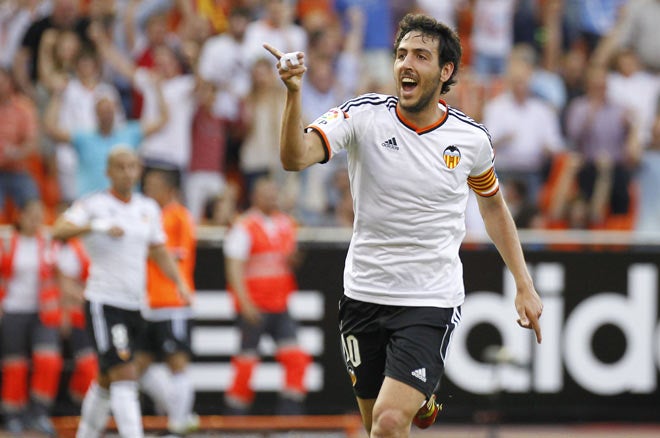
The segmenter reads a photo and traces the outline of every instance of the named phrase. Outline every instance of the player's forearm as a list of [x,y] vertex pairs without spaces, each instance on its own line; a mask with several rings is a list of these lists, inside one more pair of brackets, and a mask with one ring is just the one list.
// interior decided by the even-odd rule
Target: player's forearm
[[280,156],[282,164],[285,170],[301,170],[309,166],[305,161],[307,149],[304,139],[304,134],[302,118],[302,100],[300,91],[288,91],[286,97],[286,101],[282,118],[282,125],[280,141]]
[[71,238],[77,237],[89,233],[92,229],[92,224],[82,226],[76,225],[61,218],[56,221],[56,222],[51,229],[51,234],[54,239],[65,241]]
[[173,258],[169,253],[164,245],[159,245],[152,248],[150,252],[150,257],[158,266],[165,276],[177,285],[177,287],[181,288],[183,283],[181,276],[176,263]]
[[525,289],[532,284],[532,280],[527,268],[514,221],[506,205],[503,200],[501,193],[497,193],[493,198],[495,199],[480,202],[480,207],[485,226],[488,234],[498,250],[502,258],[514,277],[518,289],[524,288]]

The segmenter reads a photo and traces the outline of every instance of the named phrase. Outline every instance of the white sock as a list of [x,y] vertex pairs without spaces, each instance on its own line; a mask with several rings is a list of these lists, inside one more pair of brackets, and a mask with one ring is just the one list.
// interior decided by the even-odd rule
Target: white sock
[[171,380],[169,372],[161,368],[159,368],[150,365],[139,380],[141,390],[154,402],[156,413],[160,415],[167,413],[169,409],[168,396],[171,391]]
[[111,383],[110,388],[110,400],[113,414],[119,433],[122,438],[143,438],[143,431],[140,407],[138,397],[138,384],[134,381],[124,380]]
[[86,393],[83,401],[81,411],[81,417],[78,429],[77,428],[76,438],[99,438],[104,431],[106,427],[110,413],[110,396],[108,390],[102,388],[94,381]]
[[182,427],[191,415],[194,402],[194,391],[188,375],[187,369],[183,371],[172,375],[171,380],[171,390],[169,398],[170,403],[168,413],[169,425],[175,428]]

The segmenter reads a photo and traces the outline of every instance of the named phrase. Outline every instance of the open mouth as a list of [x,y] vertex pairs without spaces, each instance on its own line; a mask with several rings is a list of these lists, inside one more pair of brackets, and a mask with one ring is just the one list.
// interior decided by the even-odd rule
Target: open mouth
[[417,81],[412,78],[408,77],[404,77],[401,81],[401,86],[404,92],[412,92],[417,86]]

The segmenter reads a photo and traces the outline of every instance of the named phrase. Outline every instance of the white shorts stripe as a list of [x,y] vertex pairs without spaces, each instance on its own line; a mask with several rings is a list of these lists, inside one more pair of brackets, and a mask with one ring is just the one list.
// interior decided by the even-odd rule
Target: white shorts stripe
[[102,303],[94,302],[90,302],[90,311],[92,318],[92,325],[95,339],[99,353],[105,353],[109,348],[108,333]]
[[[460,307],[454,307],[451,322],[446,327],[446,329],[442,339],[440,353],[443,364],[446,360],[446,356],[450,346],[454,331],[460,321],[461,317]],[[449,337],[446,335],[449,334]]]
[[185,318],[178,317],[174,317],[171,321],[172,328],[172,332],[175,338],[180,341],[186,341],[187,339],[186,322]]

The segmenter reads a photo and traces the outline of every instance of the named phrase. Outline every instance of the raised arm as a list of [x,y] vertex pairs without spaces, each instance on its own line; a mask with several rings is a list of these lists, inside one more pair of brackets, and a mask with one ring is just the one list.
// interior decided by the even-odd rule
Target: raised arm
[[44,118],[44,125],[46,134],[54,140],[58,142],[67,143],[71,143],[71,134],[69,131],[61,129],[59,125],[59,116],[61,108],[61,92],[56,90],[53,93],[48,104]]
[[278,70],[280,77],[287,89],[285,105],[283,113],[280,140],[280,159],[285,170],[295,171],[304,169],[327,158],[325,148],[319,135],[314,132],[305,134],[302,118],[302,77],[306,69],[304,62],[304,53],[300,52],[285,54],[268,44],[264,44],[264,48],[270,52],[278,61]]
[[145,120],[144,117],[141,121],[142,132],[145,137],[150,135],[158,131],[167,123],[169,116],[168,108],[163,95],[161,81],[156,79],[152,75],[150,79],[151,79],[158,110],[158,117],[153,120]]
[[136,75],[137,68],[133,61],[120,52],[114,45],[109,37],[105,33],[101,26],[97,23],[90,24],[89,33],[89,37],[94,43],[98,51],[106,62],[116,71],[127,79],[134,83],[135,73]]
[[524,328],[533,329],[538,343],[542,341],[541,330],[539,320],[543,307],[541,300],[535,289],[530,275],[527,269],[514,221],[506,205],[502,194],[499,192],[489,197],[477,196],[479,208],[488,234],[497,248],[507,266],[513,275],[516,284],[517,292],[515,300],[515,306],[519,315],[518,324]]
[[58,30],[54,29],[50,29],[44,32],[38,52],[38,79],[46,88],[51,93],[62,89],[67,81],[66,76],[57,71],[54,58],[54,48],[57,42],[58,34]]

